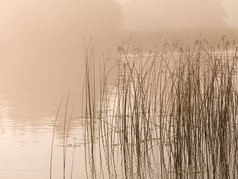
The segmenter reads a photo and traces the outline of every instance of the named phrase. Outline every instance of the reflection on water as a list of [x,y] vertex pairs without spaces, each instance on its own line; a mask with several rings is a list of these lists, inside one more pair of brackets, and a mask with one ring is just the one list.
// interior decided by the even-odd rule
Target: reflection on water
[[[61,96],[70,90],[70,103],[75,104],[75,114],[79,108],[78,104],[82,91],[80,91],[82,84],[84,73],[84,62],[77,59],[59,59],[41,60],[37,59],[31,60],[7,59],[1,59],[0,72],[0,156],[1,160],[0,169],[0,178],[13,179],[36,179],[49,178],[51,144],[52,134],[52,122],[55,118],[57,109]],[[61,139],[56,137],[53,160],[53,178],[62,178],[62,145],[60,147]],[[75,156],[82,152],[83,147],[75,149]],[[78,176],[79,178],[83,178],[81,174],[85,172],[74,172],[74,176]],[[83,169],[83,165],[79,166],[75,160],[75,167]],[[69,157],[72,149],[68,149]]]
[[21,179],[30,178],[46,178],[48,174],[47,169],[49,153],[49,146],[50,140],[45,140],[47,136],[49,137],[50,132],[50,128],[42,127],[45,125],[39,123],[39,127],[33,127],[30,125],[24,124],[24,130],[20,130],[20,126],[18,126],[18,129],[15,129],[14,121],[2,120],[1,123],[1,130],[4,131],[1,135],[1,142],[0,155],[1,159],[0,170],[0,178],[7,178],[11,179],[16,178],[23,178]]
[[[99,174],[101,178],[118,176],[119,179],[124,175],[147,176],[146,170],[150,171],[160,163],[156,163],[163,159],[165,165],[169,156],[174,160],[178,160],[169,152],[173,150],[180,157],[180,152],[174,149],[183,147],[189,151],[180,139],[177,146],[175,141],[177,134],[181,135],[180,127],[176,128],[177,116],[185,116],[190,115],[190,110],[186,110],[187,100],[180,103],[185,106],[182,112],[170,109],[176,99],[175,92],[171,92],[170,99],[167,92],[159,94],[157,88],[163,86],[169,89],[170,85],[166,79],[173,79],[180,81],[172,75],[179,74],[180,70],[172,72],[163,68],[168,65],[161,56],[163,62],[153,61],[151,67],[148,58],[145,65],[139,64],[139,66],[123,59],[120,66],[124,76],[120,77],[120,71],[116,68],[110,73],[105,90],[110,92],[104,94],[105,101],[93,101],[101,105],[99,109],[104,120],[98,115],[90,124],[93,128],[82,128],[83,122],[79,115],[84,74],[84,62],[75,59],[63,60],[27,61],[3,60],[0,69],[0,153],[1,160],[0,169],[0,178],[18,179],[26,179],[49,178],[51,173],[53,178],[63,178],[64,172],[67,178],[86,178],[87,172],[95,177]],[[198,133],[204,137],[201,131],[208,130],[206,126],[206,119],[200,127],[195,126],[191,129],[185,126],[184,131],[188,130],[193,135],[187,135],[188,139],[192,141],[194,135]],[[181,95],[188,96],[185,92],[191,90],[189,83],[193,75],[181,76],[186,83],[182,85],[189,90],[181,88]],[[205,95],[201,103],[193,103],[206,111],[203,104],[210,104],[209,102],[219,102],[215,95],[211,101],[206,101],[207,97]],[[205,142],[194,141],[199,144],[205,158],[209,159],[211,152],[204,152]],[[62,96],[64,96],[57,123],[53,125],[56,118],[57,108]],[[169,167],[160,173],[156,173],[152,176],[161,176],[173,172]],[[74,119],[70,128],[70,134],[64,131],[70,120],[64,123],[65,119]],[[116,93],[110,85],[117,73],[119,82],[115,84]],[[175,165],[176,175],[181,173],[182,167]],[[156,105],[157,103],[168,104],[160,97],[165,97],[171,105]],[[195,89],[200,93],[194,93],[194,97],[204,91],[199,87]],[[213,141],[213,134],[203,141]],[[53,153],[51,153],[52,138],[54,138]],[[196,169],[194,173],[199,172],[204,175],[203,170]],[[128,77],[127,64],[132,73]],[[52,172],[50,172],[50,161],[52,155]],[[184,154],[185,158],[189,157],[193,159],[193,155]],[[148,80],[142,77],[152,73]],[[175,135],[171,136],[171,130],[166,127],[171,127]],[[208,83],[203,83],[205,88],[209,89]],[[145,164],[141,161],[145,158],[149,162]],[[97,172],[93,172],[93,167],[98,167]],[[199,163],[194,161],[194,165],[201,167]],[[191,113],[196,120],[197,113]],[[164,154],[162,149],[170,149]],[[160,141],[162,146],[155,148]],[[67,103],[67,95],[69,91],[70,96]],[[168,115],[170,118],[169,125],[167,125]],[[163,123],[157,124],[159,118]],[[138,91],[133,88],[140,86]],[[185,120],[187,126],[190,120]],[[173,167],[173,162],[167,164]],[[137,85],[132,87],[132,82]],[[221,147],[226,146],[222,142]],[[181,165],[187,166],[186,162]],[[164,80],[168,83],[166,87]],[[167,136],[170,141],[167,143]],[[85,154],[88,159],[85,161]],[[88,161],[89,165],[84,166]],[[207,80],[211,80],[208,75]],[[222,79],[217,76],[217,80]],[[84,146],[85,141],[88,145]],[[104,171],[108,169],[109,173]],[[124,106],[123,110],[119,109]]]
[[31,61],[7,60],[1,61],[0,72],[0,97],[1,101],[0,105],[2,111],[4,107],[7,108],[8,117],[12,119],[16,122],[34,122],[31,120],[39,120],[46,117],[50,114],[50,115],[54,115],[56,111],[56,107],[62,95],[70,89],[70,92],[72,96],[80,97],[81,93],[80,91],[80,87],[82,83],[84,73],[82,69],[84,64],[76,59],[66,60],[68,59],[58,60],[59,61],[54,60],[44,61],[37,60]]
[[[49,125],[49,119],[39,122],[33,126],[26,123],[22,126],[25,130],[20,130],[20,126],[18,126],[18,130],[14,129],[14,121],[2,120],[1,125],[0,146],[1,144],[0,153],[1,162],[0,167],[0,178],[15,179],[15,178],[22,179],[36,179],[49,178],[49,170],[52,133],[52,126]],[[58,138],[55,142],[53,161],[53,167],[52,174],[53,178],[62,178],[62,163],[63,163],[61,139]],[[75,159],[74,166],[74,172],[73,177],[84,178],[84,166],[82,162],[80,163],[78,162],[84,160],[84,156],[80,155],[83,151],[83,147],[79,145],[74,150],[74,155],[79,161]],[[67,149],[68,155],[72,156],[73,147]],[[70,175],[71,168],[67,170],[67,175]],[[71,163],[71,159],[69,156],[67,162]]]

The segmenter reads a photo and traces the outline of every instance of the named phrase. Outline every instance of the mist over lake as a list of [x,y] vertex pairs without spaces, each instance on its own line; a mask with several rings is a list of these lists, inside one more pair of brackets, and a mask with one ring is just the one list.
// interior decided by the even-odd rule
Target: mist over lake
[[0,5],[0,146],[0,178],[13,179],[17,178],[21,179],[116,178],[238,178],[238,164],[236,160],[238,154],[237,121],[237,69],[238,25],[236,8],[238,4],[235,0],[146,0],[70,0],[66,1],[60,0],[11,0],[5,1],[1,0]]

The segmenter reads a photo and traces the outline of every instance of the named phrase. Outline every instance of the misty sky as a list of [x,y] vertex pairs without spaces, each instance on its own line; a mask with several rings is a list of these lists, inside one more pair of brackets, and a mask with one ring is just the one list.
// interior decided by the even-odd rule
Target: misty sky
[[[123,4],[123,8],[125,19],[124,27],[125,29],[129,28],[133,29],[133,27],[129,24],[134,17],[135,19],[137,15],[141,16],[143,15],[145,19],[149,20],[154,15],[158,14],[158,11],[162,11],[160,13],[163,17],[165,21],[166,19],[165,15],[169,16],[168,14],[172,14],[175,12],[174,11],[183,13],[185,10],[186,15],[186,11],[191,16],[195,15],[194,9],[196,9],[197,8],[192,8],[191,5],[198,6],[196,5],[202,4],[203,0],[188,0],[190,1],[182,0],[150,0],[146,1],[142,0],[121,0],[119,1]],[[238,1],[236,0],[213,0],[210,2],[218,2],[221,6],[225,12],[225,20],[227,24],[227,25],[238,28],[238,13],[237,9],[238,5]],[[186,6],[186,2],[189,2],[190,5],[191,9],[187,9],[189,5],[187,4]],[[198,12],[201,14],[205,13],[202,11],[203,12]],[[133,5],[132,2],[137,2],[137,4],[133,3]],[[153,5],[158,4],[158,7]],[[174,21],[175,21],[179,18],[175,18]],[[209,0],[204,0],[206,1],[208,2]],[[174,16],[172,15],[171,15],[172,18]],[[213,13],[215,12],[210,12]],[[146,27],[141,27],[144,28]]]
[[66,0],[0,0],[0,52],[1,56],[7,56],[13,54],[27,54],[31,53],[42,54],[47,52],[54,53],[59,53],[59,51],[67,51],[67,53],[75,52],[81,44],[82,36],[95,36],[99,35],[110,40],[113,38],[113,34],[122,30],[161,30],[181,28],[183,29],[190,28],[213,27],[220,27],[229,26],[238,27],[238,12],[236,9],[238,6],[238,0],[144,0]]
[[238,1],[236,0],[223,0],[223,4],[227,12],[228,16],[227,22],[232,26],[234,26],[238,28],[238,13],[237,9],[238,5]]
[[124,29],[144,29],[142,30],[172,29],[183,28],[181,29],[194,28],[201,28],[206,27],[210,28],[215,27],[222,27],[226,25],[237,26],[238,22],[235,22],[236,16],[236,11],[234,11],[235,4],[238,5],[238,3],[232,0],[224,0],[223,2],[220,0],[156,0],[146,0],[148,1],[140,0],[129,0],[123,2],[124,6],[123,10],[125,19],[124,20]]

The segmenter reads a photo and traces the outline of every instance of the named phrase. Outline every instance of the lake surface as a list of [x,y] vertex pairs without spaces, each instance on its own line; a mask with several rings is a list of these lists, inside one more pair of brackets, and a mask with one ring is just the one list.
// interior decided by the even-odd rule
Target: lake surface
[[[85,149],[83,137],[83,118],[79,118],[82,102],[82,93],[85,70],[84,61],[79,59],[68,59],[25,59],[21,60],[17,59],[1,59],[0,74],[0,146],[0,157],[1,161],[0,168],[0,178],[15,179],[43,179],[47,178],[58,179],[63,178],[64,174],[68,178],[86,178],[86,172],[91,170],[85,167]],[[64,128],[64,118],[73,120],[69,133],[65,132],[69,127]],[[117,167],[121,163],[120,158],[119,149],[114,153],[117,158]],[[110,141],[114,141],[112,146],[113,150],[121,146],[113,140]],[[61,99],[63,99],[61,104],[59,116],[55,118],[58,111]],[[110,78],[114,78],[117,69],[109,77],[110,84]],[[117,136],[122,130],[114,131]],[[90,152],[86,154],[86,158],[90,158]],[[114,103],[115,99],[113,98],[112,105],[115,109]],[[152,141],[159,139],[154,137]],[[99,169],[99,173],[101,176],[101,169]],[[96,152],[96,156],[101,155]],[[142,140],[141,143],[148,141]],[[115,119],[108,117],[113,121]],[[52,146],[52,138],[54,140]],[[116,95],[110,94],[114,97]]]
[[[44,179],[50,177],[50,168],[51,146],[53,131],[53,124],[61,98],[64,94],[64,102],[68,92],[70,93],[69,106],[69,111],[74,104],[74,115],[77,115],[82,91],[82,84],[84,73],[84,62],[77,59],[20,59],[1,59],[0,74],[0,155],[1,162],[0,167],[0,178],[13,179]],[[63,151],[61,135],[60,131],[56,131],[55,136],[53,156],[52,174],[52,178],[62,178],[63,158]],[[75,171],[72,177],[85,178],[83,147],[79,144],[81,139],[74,139],[74,145],[77,141],[77,147],[68,146],[67,151],[68,155],[67,162],[71,163],[72,150],[77,159],[74,162]],[[67,169],[67,177],[69,177],[72,168]],[[73,143],[73,137],[70,137],[68,143]]]

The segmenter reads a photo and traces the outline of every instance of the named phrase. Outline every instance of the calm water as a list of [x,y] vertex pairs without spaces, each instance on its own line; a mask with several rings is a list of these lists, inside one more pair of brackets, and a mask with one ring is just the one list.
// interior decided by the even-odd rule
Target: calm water
[[[84,151],[82,128],[82,121],[78,118],[80,109],[84,72],[84,61],[77,59],[44,59],[46,60],[36,59],[32,60],[28,59],[21,60],[13,59],[1,59],[0,74],[0,157],[1,161],[0,166],[0,178],[13,179],[44,179],[50,177],[51,144],[53,135],[53,129],[57,129],[55,133],[53,152],[52,178],[57,179],[63,178],[63,157],[64,149],[67,149],[66,157],[66,178],[71,178],[71,172],[73,173],[72,178],[86,178]],[[67,118],[69,118],[73,109],[73,115],[77,120],[71,128],[67,146],[63,146],[62,132],[62,120],[64,117],[66,105],[66,100],[68,91],[70,93],[67,114]],[[64,96],[59,120],[56,127],[53,127],[52,122],[54,122],[61,97]]]
[[[74,115],[77,115],[81,93],[84,70],[84,63],[77,59],[48,59],[44,60],[38,59],[31,60],[7,59],[1,59],[0,74],[0,157],[1,161],[0,166],[0,178],[13,179],[42,179],[49,178],[50,174],[50,167],[51,145],[53,131],[52,122],[54,120],[61,97],[70,91],[69,110],[74,106]],[[80,145],[82,139],[75,139],[71,136],[68,143],[77,144],[77,147],[67,147],[67,165],[71,166],[72,160],[71,158],[73,150],[75,157],[73,177],[85,178],[84,160],[83,151],[83,145]],[[57,130],[54,145],[52,177],[57,179],[62,178],[63,158],[63,154],[62,140],[60,130]],[[70,177],[71,167],[68,167],[66,176]]]

